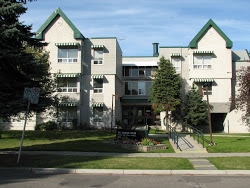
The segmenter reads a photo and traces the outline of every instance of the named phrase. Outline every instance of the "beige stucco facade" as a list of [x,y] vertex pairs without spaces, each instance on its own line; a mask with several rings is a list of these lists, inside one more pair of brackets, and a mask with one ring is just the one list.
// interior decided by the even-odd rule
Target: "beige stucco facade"
[[[49,44],[44,48],[50,53],[51,72],[58,80],[58,88],[60,89],[56,94],[62,98],[61,104],[59,106],[62,117],[57,117],[54,109],[54,113],[50,114],[47,112],[34,117],[28,121],[27,128],[33,130],[36,123],[52,120],[61,123],[65,121],[70,122],[76,118],[77,127],[111,128],[109,126],[116,126],[118,121],[134,126],[149,125],[154,125],[160,117],[162,129],[165,129],[163,123],[164,113],[159,116],[154,116],[152,112],[152,104],[148,101],[150,86],[152,82],[153,69],[157,68],[159,60],[163,56],[174,64],[175,62],[176,71],[183,79],[181,94],[185,97],[189,90],[196,85],[201,87],[204,82],[211,82],[209,101],[212,106],[211,115],[214,123],[226,132],[248,132],[247,128],[241,120],[242,112],[234,110],[229,99],[234,96],[237,89],[235,78],[235,72],[242,66],[249,66],[249,55],[246,50],[242,50],[235,52],[232,49],[232,42],[220,29],[212,20],[209,20],[200,31],[187,46],[162,46],[157,43],[153,43],[152,55],[144,56],[123,57],[121,49],[116,37],[105,37],[85,38],[80,32],[60,9],[56,9],[38,31],[37,38]],[[23,125],[23,120],[12,123],[2,123],[6,129],[16,129],[21,130]],[[205,94],[203,100],[207,100]],[[64,81],[59,85],[60,80]]]

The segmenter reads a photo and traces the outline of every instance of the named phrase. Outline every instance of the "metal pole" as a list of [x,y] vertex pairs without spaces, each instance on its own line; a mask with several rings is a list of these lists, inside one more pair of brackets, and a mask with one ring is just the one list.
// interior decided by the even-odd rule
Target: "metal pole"
[[28,100],[28,104],[26,113],[25,118],[25,120],[23,129],[22,136],[20,144],[19,153],[18,155],[17,164],[19,164],[20,157],[21,153],[22,147],[24,136],[26,126],[27,118],[29,112],[30,104],[30,100]]
[[111,130],[110,130],[112,133],[112,129],[113,119],[113,97],[114,95],[112,93],[112,101],[111,114]]
[[208,88],[206,85],[206,91],[207,101],[208,115],[209,124],[210,134],[210,145],[213,145],[212,136],[212,132],[211,117],[210,108],[209,101],[208,92]]

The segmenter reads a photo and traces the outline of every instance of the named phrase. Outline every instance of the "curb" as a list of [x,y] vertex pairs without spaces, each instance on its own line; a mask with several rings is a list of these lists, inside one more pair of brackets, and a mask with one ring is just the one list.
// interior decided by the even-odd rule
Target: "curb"
[[25,173],[44,174],[95,174],[126,175],[243,175],[250,176],[250,170],[141,170],[119,169],[76,169],[56,168],[0,168],[0,171],[5,171],[3,172],[9,171],[13,172],[14,171],[20,173]]

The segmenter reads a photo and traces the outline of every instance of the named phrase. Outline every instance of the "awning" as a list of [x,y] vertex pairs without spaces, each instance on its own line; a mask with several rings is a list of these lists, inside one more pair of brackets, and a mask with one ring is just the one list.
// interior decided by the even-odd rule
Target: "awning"
[[77,77],[81,74],[79,73],[56,73],[55,76],[58,77]]
[[194,78],[193,81],[196,82],[214,82],[214,79],[212,78]]
[[143,103],[147,104],[145,103],[150,104],[152,103],[147,99],[126,99],[122,98],[121,101],[122,103],[126,103],[126,104],[130,103],[134,105],[139,104],[145,104]]
[[77,42],[69,42],[65,43],[55,43],[56,46],[77,46],[81,45]]
[[192,53],[199,54],[213,54],[215,52],[211,51],[195,51]]
[[92,104],[92,107],[103,107],[104,105],[104,103],[102,102],[96,102]]
[[91,78],[94,79],[103,79],[103,75],[101,74],[97,74],[95,75],[91,75]]
[[63,102],[58,104],[60,105],[58,106],[77,106],[77,103],[75,102]]
[[210,102],[211,108],[211,113],[229,113],[230,111],[230,105],[232,104],[228,103],[216,103]]
[[104,45],[91,45],[91,48],[95,49],[98,48],[104,48]]
[[181,55],[180,53],[172,53],[171,56],[178,57],[182,56]]

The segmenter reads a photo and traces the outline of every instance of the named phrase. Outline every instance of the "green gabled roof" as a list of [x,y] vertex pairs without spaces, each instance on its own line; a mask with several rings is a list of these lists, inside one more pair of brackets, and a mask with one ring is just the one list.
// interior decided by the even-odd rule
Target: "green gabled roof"
[[225,41],[226,43],[226,48],[232,48],[233,44],[232,42],[218,26],[214,23],[212,19],[210,19],[203,27],[193,39],[189,44],[189,47],[192,48],[197,48],[197,44],[200,39],[207,30],[211,27],[213,27]]
[[69,19],[63,12],[59,7],[52,13],[52,14],[44,23],[38,30],[36,36],[37,39],[39,39],[43,40],[44,38],[43,33],[45,30],[52,22],[57,16],[61,16],[63,18],[73,31],[74,33],[74,38],[77,39],[84,39],[84,37],[81,33],[74,25]]

